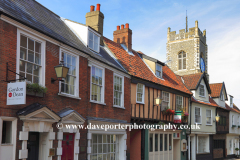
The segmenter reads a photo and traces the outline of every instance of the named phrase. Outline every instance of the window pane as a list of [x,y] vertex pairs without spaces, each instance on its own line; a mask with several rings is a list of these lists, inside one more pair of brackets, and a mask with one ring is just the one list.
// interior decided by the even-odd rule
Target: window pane
[[28,61],[33,62],[34,62],[34,52],[30,50],[28,50]]
[[25,62],[20,60],[20,71],[25,72]]
[[166,134],[164,134],[164,151],[167,151],[168,149],[168,135]]
[[35,42],[35,52],[40,53],[41,53],[41,44],[39,42]]
[[22,35],[21,34],[20,41],[20,46],[27,48],[27,37],[26,37]]
[[98,52],[99,48],[99,47],[98,43],[94,43],[94,50]]
[[28,49],[32,50],[33,52],[34,50],[34,40],[33,40],[29,38],[28,39]]
[[158,151],[158,134],[155,134],[155,151]]
[[33,74],[33,65],[31,63],[27,63],[27,72]]
[[40,65],[41,63],[41,55],[37,53],[35,53],[35,63]]
[[32,83],[32,75],[28,74],[26,74],[27,81]]
[[169,134],[169,150],[172,150],[172,134]]
[[151,133],[149,137],[149,152],[153,152],[153,134]]
[[4,144],[11,143],[12,137],[12,121],[3,121],[2,132],[2,144]]
[[21,47],[20,50],[20,58],[26,60],[26,58],[27,50]]
[[160,134],[160,151],[163,151],[163,134]]

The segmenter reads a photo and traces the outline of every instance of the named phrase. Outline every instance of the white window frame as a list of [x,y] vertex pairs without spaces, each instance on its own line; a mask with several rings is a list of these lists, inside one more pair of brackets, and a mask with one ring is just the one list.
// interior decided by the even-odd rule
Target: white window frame
[[176,95],[176,108],[177,110],[177,106],[179,101],[177,97],[182,98],[182,105],[181,103],[183,109],[183,96]]
[[211,113],[210,112],[211,117],[210,115],[211,120],[210,121],[211,123],[209,124],[207,124],[207,119],[206,120],[206,125],[212,125],[212,114],[212,110],[210,109],[206,109],[206,119],[207,117],[208,119],[207,115],[207,111],[210,111]]
[[[99,53],[100,51],[100,36],[102,36],[95,33],[97,32],[95,32],[89,28],[88,30],[87,37],[87,42],[88,48],[95,52]],[[94,45],[93,48],[90,48],[89,45],[89,36],[90,32],[94,35],[98,37],[98,50],[94,50]],[[94,44],[94,37],[93,39],[93,46]]]
[[[114,73],[113,76],[113,107],[125,108],[124,107],[124,76],[122,76],[116,73]],[[121,102],[121,106],[115,105],[114,104],[114,77],[116,76],[122,78],[122,91]]]
[[[170,103],[171,99],[170,94],[169,92],[162,91],[162,102],[167,102],[168,104],[168,106],[166,107],[170,108]],[[164,97],[163,96],[164,94],[168,94],[169,96],[169,101],[164,101]],[[166,108],[161,107],[161,110],[164,110]],[[162,107],[162,104],[161,105]]]
[[[20,62],[20,39],[21,35],[23,35],[34,40],[41,42],[41,68],[42,66],[39,78],[39,84],[43,86],[45,86],[45,69],[46,59],[45,61],[46,53],[46,41],[32,34],[26,32],[18,28],[17,31],[17,50],[16,67],[16,71],[19,75],[20,71],[20,66],[19,68]],[[20,76],[16,74],[16,79],[23,78],[21,77]]]
[[[3,147],[13,146],[13,151],[12,156],[14,160],[15,158],[16,154],[15,152],[16,148],[17,128],[17,120],[19,120],[15,117],[7,117],[3,116],[1,117],[0,115],[0,150]],[[12,121],[11,139],[11,143],[6,143],[2,144],[2,131],[3,121]]]
[[142,102],[138,101],[137,99],[137,95],[138,91],[137,93],[138,88],[138,84],[142,84],[140,83],[139,82],[136,86],[136,103],[139,103],[144,104],[145,100],[145,85],[143,84],[142,83],[143,87],[143,91],[142,98]]
[[202,153],[210,153],[210,140],[209,135],[197,135],[197,153],[200,153],[199,150],[199,137],[206,137],[207,139],[207,143],[206,141],[207,145],[206,143],[207,149],[207,151],[206,152],[200,152]]
[[231,95],[230,97],[230,107],[232,107],[233,103],[233,99]]
[[223,91],[220,98],[221,101],[224,101],[224,96]]
[[[159,78],[162,78],[162,69],[162,65],[161,65],[157,63],[156,62],[155,75]],[[158,77],[156,73],[158,72],[156,71],[161,72],[160,77],[159,75]],[[158,65],[161,69],[160,71],[156,69],[158,68],[157,67]]]
[[[195,107],[194,114],[194,120],[195,124],[202,124],[202,118],[201,107]],[[200,111],[200,123],[197,123],[196,120],[196,108],[200,109],[199,113]]]
[[[205,85],[204,84],[200,84],[199,86],[199,96],[201,97],[205,97],[206,96],[206,92]],[[202,95],[200,94],[201,92],[200,86],[203,86],[204,91],[204,95]]]
[[[101,67],[100,66],[95,64],[88,65],[91,67],[90,73],[91,71],[90,78],[90,102],[95,103],[97,103],[101,104],[106,105],[105,102],[105,68]],[[96,101],[91,99],[92,89],[92,68],[93,66],[102,70],[102,85],[101,96],[102,94],[101,98],[101,101]]]
[[65,53],[70,55],[76,57],[76,75],[75,88],[74,95],[65,93],[63,92],[61,92],[61,81],[59,81],[59,95],[65,96],[68,97],[75,98],[79,99],[79,56],[68,51],[68,50],[60,48],[59,51],[59,64],[62,59],[62,53]]

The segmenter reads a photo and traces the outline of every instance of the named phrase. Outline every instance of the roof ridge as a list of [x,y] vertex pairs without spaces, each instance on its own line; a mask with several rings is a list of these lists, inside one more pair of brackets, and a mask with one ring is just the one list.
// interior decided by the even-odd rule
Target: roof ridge
[[38,4],[42,7],[46,9],[46,10],[50,12],[56,16],[60,18],[61,17],[49,9],[42,5],[42,4],[35,0],[32,0]]

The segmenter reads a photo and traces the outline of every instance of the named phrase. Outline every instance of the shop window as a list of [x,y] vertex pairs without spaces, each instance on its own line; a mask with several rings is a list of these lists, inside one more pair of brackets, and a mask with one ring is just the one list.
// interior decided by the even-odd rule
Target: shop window
[[105,135],[99,134],[93,134],[92,137],[91,145],[92,151],[90,157],[91,160],[95,160],[102,159],[100,160],[113,159],[117,159],[119,151],[118,135],[109,135],[103,134]]
[[160,151],[163,151],[163,134],[160,134]]
[[172,149],[172,134],[169,134],[169,151],[173,150]]
[[155,134],[155,151],[158,151],[158,134]]
[[168,134],[164,134],[164,151],[168,151]]
[[2,144],[8,144],[12,143],[12,136],[11,138],[12,134],[12,121],[3,121],[2,126]]
[[149,136],[149,152],[153,152],[153,135],[152,132]]
[[198,143],[197,141],[198,149],[198,153],[209,153],[209,136],[198,136]]

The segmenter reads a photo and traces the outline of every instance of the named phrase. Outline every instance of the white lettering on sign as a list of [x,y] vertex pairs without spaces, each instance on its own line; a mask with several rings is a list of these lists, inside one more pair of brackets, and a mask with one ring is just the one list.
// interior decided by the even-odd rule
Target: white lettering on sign
[[17,82],[15,83],[8,83],[7,88],[7,105],[13,105],[26,104],[26,82]]

